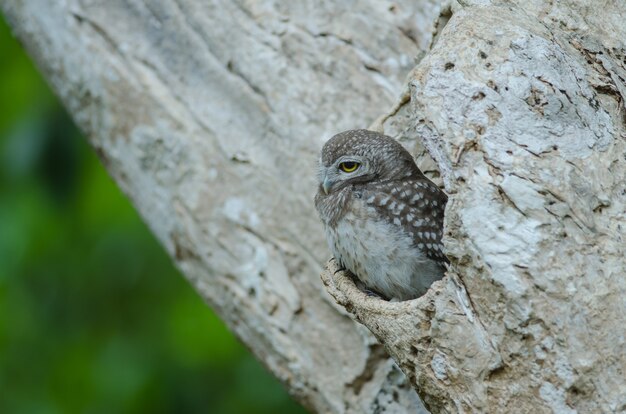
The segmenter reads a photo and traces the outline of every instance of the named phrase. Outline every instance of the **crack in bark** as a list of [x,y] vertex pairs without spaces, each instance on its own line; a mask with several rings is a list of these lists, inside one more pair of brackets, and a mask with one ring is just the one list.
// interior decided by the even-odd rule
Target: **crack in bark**
[[440,37],[441,33],[451,19],[453,15],[452,8],[449,3],[444,5],[441,10],[433,28],[432,34],[432,38],[428,49],[431,50],[433,49]]
[[359,375],[355,377],[352,381],[346,384],[347,387],[353,390],[354,394],[358,396],[361,392],[364,385],[368,383],[373,378],[375,371],[379,366],[380,362],[388,359],[389,357],[383,346],[377,343],[371,345],[369,348],[369,353],[363,369]]

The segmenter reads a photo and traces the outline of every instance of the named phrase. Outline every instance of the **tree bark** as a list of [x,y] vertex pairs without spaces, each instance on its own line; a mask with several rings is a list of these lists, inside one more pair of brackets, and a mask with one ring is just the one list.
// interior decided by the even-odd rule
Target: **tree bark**
[[[626,412],[626,294],[624,232],[626,225],[626,115],[623,104],[626,93],[626,7],[623,2],[491,0],[360,2],[136,0],[6,0],[0,5],[5,17],[87,136],[113,178],[128,196],[184,274],[229,326],[306,407],[318,412],[344,413],[421,411],[416,389],[431,412]],[[447,276],[420,299],[395,304],[367,297],[331,261],[319,280],[328,252],[313,206],[317,154],[325,139],[342,130],[367,126],[396,137],[418,157],[419,165],[444,186],[450,198],[446,211],[446,251],[452,263]]]

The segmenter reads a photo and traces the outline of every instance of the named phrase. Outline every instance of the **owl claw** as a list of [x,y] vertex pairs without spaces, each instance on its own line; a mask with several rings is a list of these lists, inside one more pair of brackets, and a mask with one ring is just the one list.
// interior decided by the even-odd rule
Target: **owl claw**
[[335,258],[332,259],[337,263],[337,264],[339,268],[333,272],[335,276],[338,272],[343,272],[347,271],[347,269],[343,264],[343,263]]
[[383,300],[387,300],[387,299],[377,292],[367,289],[365,289],[364,292],[368,297],[377,298]]

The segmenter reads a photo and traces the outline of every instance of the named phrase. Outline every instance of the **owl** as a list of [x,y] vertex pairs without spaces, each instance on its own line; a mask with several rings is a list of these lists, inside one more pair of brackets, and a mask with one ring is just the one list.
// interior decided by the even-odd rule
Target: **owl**
[[409,152],[393,139],[387,136],[367,130],[350,130],[336,135],[325,144],[321,152],[318,175],[319,187],[315,199],[315,205],[324,226],[329,247],[338,263],[357,277],[368,290],[386,299],[409,300],[423,295],[433,282],[443,277],[448,260],[443,253],[441,240],[445,205],[448,197],[419,170]]

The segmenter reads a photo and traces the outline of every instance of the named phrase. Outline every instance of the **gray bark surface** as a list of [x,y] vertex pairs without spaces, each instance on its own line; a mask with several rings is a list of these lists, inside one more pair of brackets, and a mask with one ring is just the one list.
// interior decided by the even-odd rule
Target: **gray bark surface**
[[[228,325],[305,406],[314,411],[337,413],[422,411],[416,390],[432,412],[626,412],[626,263],[623,236],[626,225],[626,81],[626,7],[623,2],[572,1],[361,1],[357,2],[137,0],[4,0],[0,5],[5,17],[91,142],[110,174],[125,192],[186,277]],[[392,304],[367,297],[331,262],[318,280],[329,253],[313,205],[317,154],[324,141],[338,131],[371,125],[403,142],[418,158],[420,166],[443,185],[450,197],[446,212],[446,251],[452,263],[448,275],[420,299]]]

